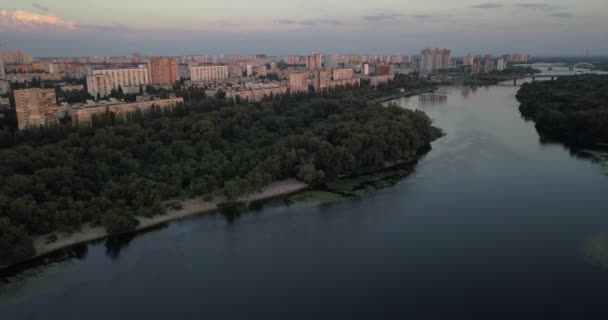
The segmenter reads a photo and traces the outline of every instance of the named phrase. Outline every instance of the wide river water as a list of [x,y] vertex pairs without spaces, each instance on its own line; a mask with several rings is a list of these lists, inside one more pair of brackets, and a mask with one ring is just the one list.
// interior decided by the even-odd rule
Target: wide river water
[[396,100],[401,107],[422,109],[448,134],[433,144],[433,150],[420,161],[413,173],[396,185],[363,199],[342,201],[326,205],[288,206],[277,200],[261,208],[245,210],[237,216],[208,215],[171,223],[167,227],[140,235],[120,248],[102,241],[80,248],[80,257],[34,268],[9,284],[0,285],[0,319],[412,319],[608,319],[608,271],[587,262],[582,252],[585,240],[608,228],[608,178],[597,164],[576,157],[559,144],[543,145],[532,123],[522,120],[515,97],[518,88],[505,84],[476,90],[460,87],[441,88],[434,93]]

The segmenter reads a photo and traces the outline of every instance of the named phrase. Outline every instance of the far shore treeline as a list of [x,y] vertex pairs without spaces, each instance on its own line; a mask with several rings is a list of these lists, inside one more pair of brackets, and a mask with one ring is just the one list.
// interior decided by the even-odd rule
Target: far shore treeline
[[546,139],[559,141],[573,147],[581,148],[591,148],[608,143],[608,75],[599,75],[590,74],[584,75],[561,77],[554,81],[540,81],[524,84],[517,94],[517,99],[521,102],[520,111],[524,117],[534,121],[539,132]]
[[201,89],[189,88],[176,92],[187,102],[170,110],[154,110],[146,114],[132,113],[126,121],[119,121],[110,113],[95,117],[92,127],[79,128],[66,124],[12,133],[4,131],[3,138],[11,141],[0,153],[0,266],[15,263],[35,254],[31,237],[57,231],[70,232],[77,230],[85,223],[105,227],[110,234],[133,231],[138,223],[136,216],[148,217],[165,213],[165,200],[207,195],[222,191],[229,200],[257,190],[272,182],[288,178],[297,178],[312,184],[345,175],[363,173],[381,169],[388,163],[415,160],[420,152],[441,134],[424,112],[405,110],[395,106],[383,107],[368,101],[385,95],[398,94],[400,89],[415,90],[432,86],[427,82],[404,76],[399,76],[393,81],[374,89],[365,83],[359,88],[345,87],[322,93],[307,93],[270,97],[261,102],[232,101],[222,97],[206,97]]

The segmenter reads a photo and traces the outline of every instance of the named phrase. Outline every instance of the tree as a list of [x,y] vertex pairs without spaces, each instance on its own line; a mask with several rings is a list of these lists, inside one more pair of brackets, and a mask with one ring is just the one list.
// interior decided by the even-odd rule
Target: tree
[[117,208],[108,211],[102,218],[102,224],[110,234],[116,234],[127,233],[135,231],[139,223],[137,219],[124,208]]
[[221,89],[217,91],[216,95],[216,99],[225,99],[226,97],[226,93],[222,90]]
[[24,260],[31,256],[35,253],[32,240],[29,237],[24,227],[11,224],[10,218],[4,217],[0,217],[0,266],[5,266],[19,262]]
[[240,180],[238,177],[236,179],[232,180],[229,181],[224,184],[224,191],[229,202],[230,201],[235,201],[237,200],[239,196],[241,196],[243,192]]

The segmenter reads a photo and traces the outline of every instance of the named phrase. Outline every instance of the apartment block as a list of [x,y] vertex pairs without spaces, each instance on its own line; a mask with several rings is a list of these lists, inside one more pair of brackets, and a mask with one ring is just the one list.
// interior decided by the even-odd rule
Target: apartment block
[[229,77],[228,66],[200,66],[196,67],[190,67],[190,76],[192,81],[215,81],[227,79]]
[[107,110],[115,114],[118,119],[126,119],[127,114],[139,110],[144,113],[150,110],[154,106],[161,108],[165,108],[172,107],[180,103],[183,103],[183,98],[170,98],[172,99],[156,100],[144,101],[132,103],[110,104],[106,105],[86,106],[73,107],[69,110],[72,121],[72,123],[78,126],[86,126],[91,124],[93,115],[103,114]]
[[160,85],[169,85],[173,84],[180,79],[180,74],[177,59],[170,57],[153,57],[149,59],[148,65],[150,81],[151,84]]
[[302,72],[300,73],[290,73],[289,76],[289,88],[291,92],[304,92],[308,91],[309,86],[308,84],[309,74],[307,73]]
[[123,88],[123,90],[127,91],[127,88],[139,88],[139,86],[145,86],[150,84],[150,80],[149,73],[148,69],[144,68],[130,68],[128,69],[117,69],[95,70],[91,71],[93,75],[105,75],[109,76],[111,87],[114,89]]
[[14,97],[19,129],[34,128],[58,122],[58,115],[55,89],[39,89],[34,89],[14,90]]
[[111,76],[106,74],[98,74],[96,75],[90,75],[86,76],[87,86],[87,92],[94,97],[100,96],[101,97],[109,96],[113,87]]

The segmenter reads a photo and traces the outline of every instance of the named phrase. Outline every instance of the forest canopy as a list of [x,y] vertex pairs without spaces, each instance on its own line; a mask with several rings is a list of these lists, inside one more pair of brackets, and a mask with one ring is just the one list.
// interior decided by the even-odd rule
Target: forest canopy
[[533,120],[536,124],[537,129],[543,136],[576,146],[585,147],[592,147],[599,144],[604,144],[608,142],[608,75],[591,75],[584,75],[561,77],[554,81],[540,81],[524,84],[517,94],[517,99],[521,102],[520,111],[525,118]]
[[[297,178],[312,184],[337,177],[383,169],[387,164],[416,160],[420,150],[428,147],[441,133],[423,112],[369,103],[364,88],[343,88],[321,94],[299,94],[270,97],[259,103],[242,102],[238,104],[231,100],[212,98],[190,99],[170,110],[155,109],[147,114],[133,113],[124,121],[117,121],[109,112],[94,119],[93,126],[80,128],[69,125],[61,125],[17,132],[12,147],[0,151],[0,266],[19,261],[33,254],[32,237],[56,231],[73,232],[85,223],[105,227],[111,234],[133,231],[138,223],[137,216],[149,217],[165,213],[164,201],[204,195],[223,190],[229,200],[260,189],[271,182],[289,178]],[[386,92],[393,92],[396,88],[386,87]]]

